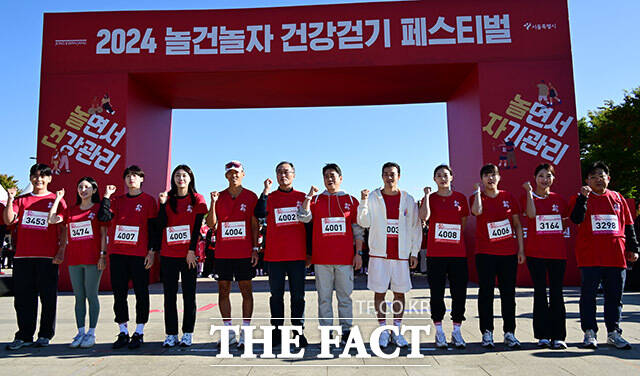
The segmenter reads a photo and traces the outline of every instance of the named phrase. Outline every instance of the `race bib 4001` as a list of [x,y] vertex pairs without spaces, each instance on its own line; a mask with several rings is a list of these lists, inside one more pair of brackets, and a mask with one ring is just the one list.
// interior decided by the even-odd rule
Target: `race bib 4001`
[[325,236],[331,236],[344,235],[346,232],[346,221],[344,217],[329,217],[327,218],[322,218],[322,234]]

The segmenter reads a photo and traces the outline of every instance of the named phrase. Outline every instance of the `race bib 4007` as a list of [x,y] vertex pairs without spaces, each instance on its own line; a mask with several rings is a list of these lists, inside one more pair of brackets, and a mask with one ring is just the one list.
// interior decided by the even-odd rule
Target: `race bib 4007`
[[136,245],[138,241],[139,233],[139,226],[133,226],[117,225],[115,231],[114,240],[114,244],[119,244]]

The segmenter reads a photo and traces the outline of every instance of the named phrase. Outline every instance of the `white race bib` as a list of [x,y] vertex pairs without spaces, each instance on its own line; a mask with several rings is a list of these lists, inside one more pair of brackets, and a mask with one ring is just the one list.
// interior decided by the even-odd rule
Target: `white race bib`
[[286,225],[290,225],[299,223],[297,217],[297,207],[285,207],[283,208],[278,208],[274,209],[275,223],[278,226]]
[[512,230],[510,222],[507,218],[505,220],[494,222],[487,223],[489,239],[492,242],[498,241],[512,237]]
[[91,221],[87,220],[88,221],[76,222],[71,222],[69,225],[69,230],[70,236],[73,241],[88,239],[93,239],[93,231]]
[[48,226],[48,213],[39,211],[26,210],[23,215],[23,217],[21,225],[25,228],[33,229],[38,230],[46,230]]
[[613,234],[618,233],[619,229],[619,223],[617,215],[606,214],[608,215],[591,215],[591,220],[592,230],[593,234]]
[[245,221],[239,221],[235,222],[222,222],[221,235],[222,239],[230,240],[234,240],[245,239],[246,235],[246,230]]
[[167,244],[170,245],[186,244],[190,243],[190,225],[183,225],[181,226],[172,226],[166,228],[166,234]]
[[436,242],[445,243],[451,243],[456,244],[460,243],[461,237],[461,224],[456,224],[436,223],[434,235]]
[[554,234],[563,234],[562,219],[560,215],[536,215],[536,233],[541,235]]
[[397,219],[387,219],[386,233],[388,238],[398,238],[399,230],[399,220]]
[[322,218],[322,234],[325,236],[331,236],[344,235],[346,232],[346,221],[344,217],[329,217],[327,218]]
[[136,245],[138,241],[139,231],[139,226],[133,226],[117,225],[115,231],[114,240],[114,244]]

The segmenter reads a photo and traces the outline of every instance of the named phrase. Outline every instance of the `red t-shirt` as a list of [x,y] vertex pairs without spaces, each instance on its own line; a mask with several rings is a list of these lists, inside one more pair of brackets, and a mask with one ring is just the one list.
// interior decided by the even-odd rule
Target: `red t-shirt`
[[[504,255],[513,255],[517,253],[517,242],[515,236],[515,230],[512,223],[512,216],[521,213],[517,200],[507,191],[499,190],[497,196],[492,198],[482,192],[481,197],[483,210],[481,216],[476,216],[477,220],[476,227],[476,254]],[[472,194],[469,198],[470,207],[472,206],[476,196]]]
[[305,193],[294,190],[287,192],[277,190],[268,195],[267,202],[267,223],[266,244],[264,261],[293,261],[306,259],[306,233],[304,224],[297,220],[297,210],[302,204],[305,198]]
[[[36,257],[53,258],[56,254],[58,250],[59,240],[58,234],[59,226],[64,226],[64,224],[52,225],[48,225],[48,213],[56,197],[55,193],[50,193],[40,196],[32,194],[27,194],[19,197],[14,200],[14,212],[18,215],[16,224],[17,230],[16,252],[15,257],[19,258],[24,257]],[[63,198],[58,206],[57,214],[63,218],[67,207]]]
[[253,246],[252,219],[258,199],[255,193],[245,188],[243,188],[239,195],[233,199],[227,188],[221,192],[217,201],[215,209],[217,220],[215,257],[222,259],[231,259],[250,258]]
[[195,222],[196,215],[207,213],[208,209],[203,194],[195,193],[195,202],[193,205],[189,194],[185,197],[176,199],[176,212],[173,211],[168,201],[165,208],[167,216],[167,225],[162,231],[162,237],[161,256],[170,257],[182,258],[186,257],[189,248],[192,230]]
[[430,211],[427,253],[427,257],[466,257],[466,249],[464,241],[464,234],[462,230],[462,220],[469,215],[469,207],[465,196],[461,193],[453,191],[451,195],[446,197],[434,193],[429,196]]
[[312,253],[312,263],[320,265],[352,265],[354,256],[354,242],[352,224],[357,224],[357,210],[359,203],[355,198],[349,195],[338,196],[334,195],[320,194],[311,199],[311,209],[313,220]]
[[67,225],[67,245],[65,255],[68,265],[94,265],[98,263],[101,244],[101,227],[106,226],[106,224],[99,221],[97,215],[101,204],[96,203],[87,210],[82,210],[79,205],[75,205],[67,209],[66,219]]
[[[607,190],[601,196],[592,192],[589,196],[587,202],[587,209],[584,221],[578,225],[576,252],[577,263],[579,267],[597,266],[626,268],[624,226],[633,224],[633,219],[625,199],[618,192]],[[571,198],[569,207],[571,213],[576,203],[577,195]]]
[[398,224],[400,200],[401,194],[389,195],[382,193],[386,209],[387,227],[386,252],[386,259],[399,259],[398,234]]
[[522,225],[527,227],[527,233],[525,241],[525,253],[527,257],[531,257],[551,259],[566,259],[566,241],[564,237],[563,230],[562,219],[568,217],[567,204],[565,200],[558,194],[551,192],[545,199],[534,194],[534,202],[536,210],[536,219],[527,218],[526,211],[527,194],[523,195],[520,202],[523,213],[522,218]]
[[113,214],[108,233],[108,253],[136,256],[147,256],[149,242],[148,235],[148,220],[157,216],[158,209],[155,199],[150,195],[144,192],[132,198],[125,194],[111,199],[111,211]]

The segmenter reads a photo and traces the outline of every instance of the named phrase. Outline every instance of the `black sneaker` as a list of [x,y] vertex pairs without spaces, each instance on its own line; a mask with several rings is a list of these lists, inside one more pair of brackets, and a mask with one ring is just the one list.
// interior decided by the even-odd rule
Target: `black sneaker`
[[342,345],[346,345],[346,343],[350,335],[350,330],[346,330],[342,332],[340,344]]
[[280,329],[274,329],[272,333],[272,348],[274,348],[281,345],[282,339],[282,334]]
[[129,349],[135,349],[139,348],[144,341],[143,340],[143,334],[140,334],[136,332],[132,335],[131,340],[128,346]]
[[130,338],[128,334],[123,332],[120,332],[117,337],[117,340],[113,343],[112,347],[113,349],[117,349],[121,348],[125,346],[130,343]]
[[304,348],[308,346],[308,342],[304,334],[299,333],[295,333],[294,335],[294,339],[297,337],[299,340],[297,348]]

